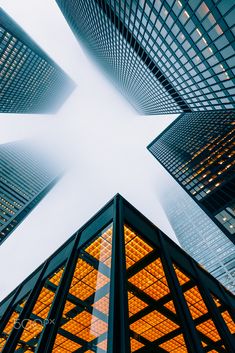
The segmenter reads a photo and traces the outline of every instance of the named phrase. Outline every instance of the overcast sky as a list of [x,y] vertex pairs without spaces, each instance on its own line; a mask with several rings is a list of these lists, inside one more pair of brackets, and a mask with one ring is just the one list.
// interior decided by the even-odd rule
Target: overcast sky
[[165,116],[139,116],[125,100],[112,86],[96,66],[85,54],[76,40],[54,1],[42,0],[0,0],[1,7],[22,26],[27,33],[68,73],[77,84],[77,88],[63,106],[56,116],[25,115],[0,115],[0,139],[1,143],[28,138],[41,141],[52,151],[56,151],[70,167],[69,172],[54,188],[4,243],[0,247],[0,301],[12,290],[109,200],[118,192],[143,213],[175,241],[175,236],[159,203],[157,195],[159,190],[168,185],[169,176],[147,150],[146,146],[175,119],[177,115]]

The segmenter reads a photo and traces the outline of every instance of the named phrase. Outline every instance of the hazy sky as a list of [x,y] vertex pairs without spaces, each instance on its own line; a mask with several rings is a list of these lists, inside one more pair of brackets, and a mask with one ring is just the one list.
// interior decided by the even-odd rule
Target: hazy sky
[[0,0],[1,7],[21,25],[24,29],[77,83],[77,88],[56,116],[25,115],[0,115],[0,143],[28,138],[41,141],[53,151],[57,152],[70,166],[70,170],[67,174],[2,245],[0,249],[0,301],[12,290],[109,200],[118,192],[122,195],[167,234],[175,239],[174,234],[158,201],[157,194],[159,190],[166,186],[169,176],[147,150],[146,146],[175,119],[177,115],[165,116],[139,116],[118,92],[112,86],[92,62],[86,56],[76,40],[54,1],[42,0]]

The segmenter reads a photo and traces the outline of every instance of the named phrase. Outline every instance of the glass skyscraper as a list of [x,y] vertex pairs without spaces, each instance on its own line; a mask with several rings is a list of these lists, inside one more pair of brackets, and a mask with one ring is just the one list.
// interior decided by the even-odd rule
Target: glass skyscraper
[[59,167],[50,161],[35,147],[32,144],[24,142],[13,142],[1,145],[0,146],[0,244],[10,235],[19,224],[33,209],[50,190],[56,183],[59,179]]
[[179,242],[183,249],[207,270],[225,286],[235,294],[235,248],[233,244],[205,213],[180,186],[176,185],[169,185],[169,189],[162,192],[161,198],[161,202],[171,225]]
[[202,112],[186,113],[181,115],[148,146],[149,150],[153,155],[211,218],[231,240],[235,243],[235,174],[234,142],[235,112],[227,110],[222,112]]
[[0,348],[2,353],[26,352],[47,353],[146,353],[152,352],[193,353],[214,352],[232,353],[235,345],[235,316],[234,311],[235,297],[164,234],[125,200],[118,195],[78,231],[59,249],[10,294],[0,304]]
[[121,91],[141,114],[157,114],[228,109],[233,109],[235,105],[234,73],[235,67],[235,29],[234,25],[235,7],[234,1],[222,0],[218,1],[206,0],[149,0],[131,1],[123,0],[119,1],[111,0],[56,0],[59,6],[75,35],[100,64]]
[[29,37],[18,24],[0,8],[0,113],[26,113],[47,114],[56,112],[75,88],[75,84],[61,68]]

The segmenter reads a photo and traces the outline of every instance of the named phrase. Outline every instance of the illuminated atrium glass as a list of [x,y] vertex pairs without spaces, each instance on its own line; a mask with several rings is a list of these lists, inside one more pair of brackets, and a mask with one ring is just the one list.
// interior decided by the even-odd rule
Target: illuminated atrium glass
[[103,232],[101,236],[91,242],[82,249],[78,258],[76,268],[74,272],[73,277],[63,312],[59,330],[55,342],[52,352],[74,352],[80,349],[78,352],[86,352],[92,348],[91,352],[107,352],[107,337],[109,310],[109,299],[110,279],[111,261],[112,239],[112,228],[110,227]]
[[233,1],[222,0],[218,2],[207,0],[184,0],[180,1],[174,0],[117,1],[113,0],[74,0],[70,2],[63,0],[57,0],[58,5],[76,36],[107,73],[132,104],[140,113],[147,114],[179,113],[184,112],[231,109],[235,108],[234,73],[235,66],[234,61],[235,54],[234,50],[235,36],[234,23],[235,5]]
[[229,238],[234,243],[235,212],[234,214],[235,190],[235,176],[234,141],[235,113],[231,110],[220,112],[199,112],[181,115],[148,146],[149,150],[153,155],[211,218]]
[[0,67],[1,71],[0,82],[0,113],[29,113],[34,114],[55,113],[74,88],[74,83],[56,63],[47,56],[47,55],[0,7]]
[[50,163],[45,155],[30,143],[20,141],[22,142],[13,142],[1,145],[0,146],[0,244],[5,240],[50,190],[56,183],[59,179],[58,174],[59,174],[58,169],[52,161]]
[[[118,194],[110,202],[81,228],[37,270],[4,300],[0,304],[0,353],[21,353],[25,352],[46,353],[112,353],[116,352],[135,353],[165,352],[180,353],[231,353],[234,346],[235,338],[234,306],[235,297],[156,227]],[[18,326],[13,328],[15,319]]]

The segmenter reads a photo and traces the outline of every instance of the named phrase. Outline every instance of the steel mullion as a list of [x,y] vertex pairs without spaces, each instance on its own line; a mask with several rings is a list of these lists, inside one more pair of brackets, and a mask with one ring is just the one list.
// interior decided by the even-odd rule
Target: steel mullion
[[12,314],[14,312],[14,308],[15,300],[16,300],[19,293],[22,288],[22,284],[20,284],[16,290],[16,292],[14,294],[12,299],[5,310],[5,311],[1,319],[0,326],[0,335],[1,335]]
[[112,245],[112,256],[111,275],[110,294],[109,319],[108,342],[108,346],[107,353],[130,353],[130,343],[128,321],[128,302],[126,278],[124,236],[123,202],[121,196],[117,195],[114,200],[113,234]]
[[51,353],[60,323],[61,318],[63,313],[64,306],[66,302],[70,286],[76,266],[78,257],[78,243],[80,239],[80,232],[78,232],[74,240],[74,243],[67,261],[65,267],[62,277],[57,289],[47,320],[48,320],[48,324],[44,328],[38,343],[35,353]]
[[203,353],[203,349],[192,318],[183,294],[182,290],[180,286],[171,261],[165,241],[160,232],[159,237],[159,241],[161,246],[162,256],[162,263],[163,267],[168,283],[170,291],[172,294],[173,301],[175,305],[177,314],[181,323],[183,334],[184,332],[185,341],[187,348],[190,353]]
[[18,319],[18,323],[17,327],[14,326],[13,330],[12,330],[2,351],[2,353],[11,353],[15,352],[18,342],[24,330],[24,325],[21,324],[25,321],[29,319],[30,315],[39,296],[43,286],[43,282],[42,280],[48,265],[48,261],[46,261],[43,266],[39,274],[36,282],[20,314]]

